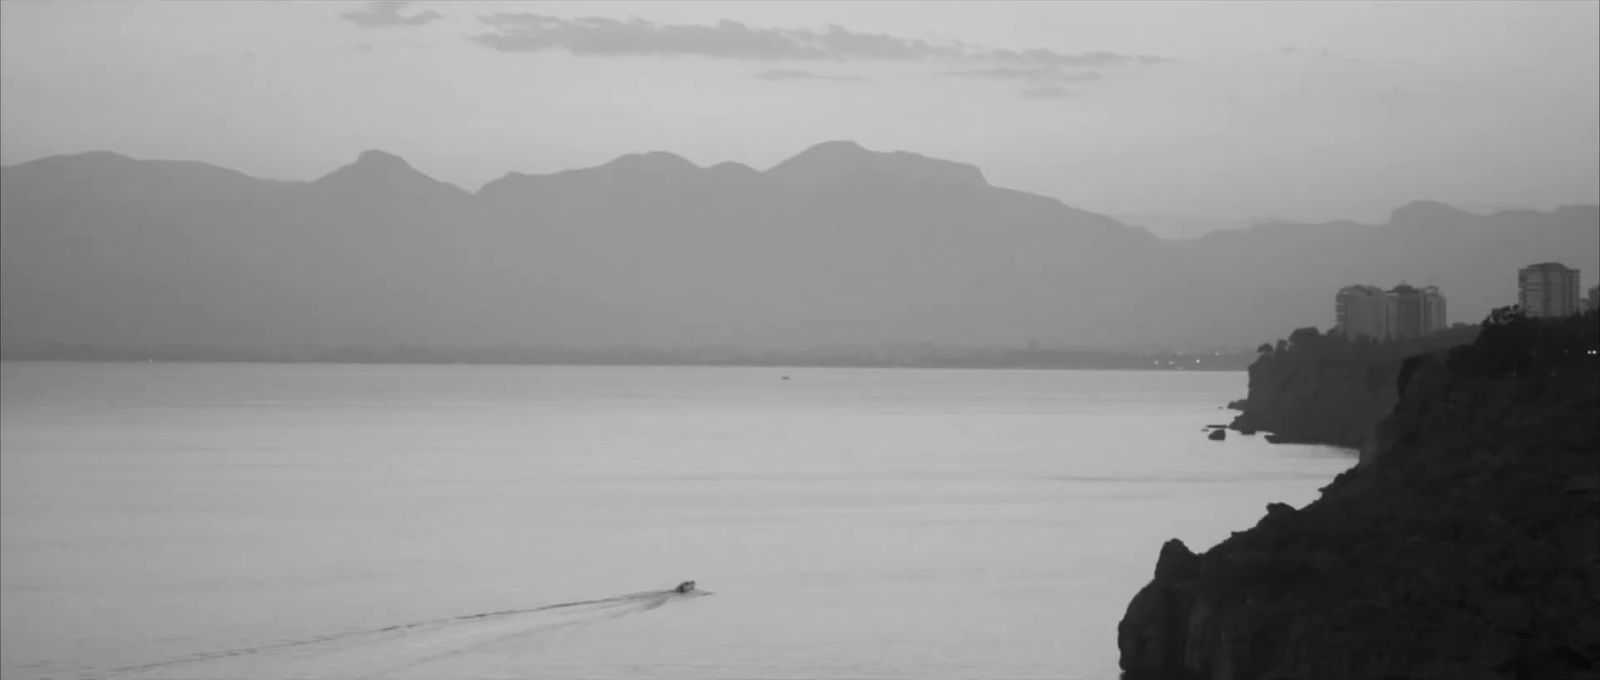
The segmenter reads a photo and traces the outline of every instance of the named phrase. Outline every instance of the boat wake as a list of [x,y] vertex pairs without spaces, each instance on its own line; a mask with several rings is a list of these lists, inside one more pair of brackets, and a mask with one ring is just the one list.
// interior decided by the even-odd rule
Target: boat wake
[[412,677],[438,677],[451,662],[464,662],[500,647],[524,656],[543,648],[557,631],[569,631],[659,608],[675,601],[707,596],[712,593],[691,588],[679,588],[518,609],[508,609],[335,633],[281,642],[202,653],[104,670],[83,677],[113,680],[145,680],[191,678],[344,678],[370,680]]

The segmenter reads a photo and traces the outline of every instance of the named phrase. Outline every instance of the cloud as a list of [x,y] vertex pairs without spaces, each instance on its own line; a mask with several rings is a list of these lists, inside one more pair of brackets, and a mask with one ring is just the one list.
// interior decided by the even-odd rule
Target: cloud
[[857,32],[832,24],[826,30],[761,28],[726,19],[710,25],[660,24],[635,18],[626,21],[593,17],[572,19],[528,13],[499,13],[478,17],[489,30],[469,37],[481,46],[504,52],[533,53],[557,50],[580,56],[692,56],[715,59],[774,61],[940,61],[973,64],[1002,64],[1024,67],[1103,67],[1156,64],[1171,60],[1163,57],[1131,55],[1100,51],[1073,54],[1044,49],[1012,50],[979,49],[961,45],[944,45],[889,35]]
[[1099,81],[1105,76],[1099,71],[1087,71],[1071,72],[1048,66],[1032,67],[1014,67],[1005,66],[989,68],[948,72],[949,76],[962,78],[1045,83],[1070,83]]
[[922,40],[903,39],[884,34],[871,34],[854,32],[837,25],[830,25],[826,32],[818,33],[801,30],[788,31],[789,35],[798,40],[817,44],[833,58],[848,60],[890,60],[915,61],[933,58],[961,58],[964,52],[960,47],[935,45]]
[[803,70],[781,69],[770,69],[756,74],[755,77],[759,79],[773,82],[799,80],[812,80],[846,82],[866,82],[864,77],[824,74]]
[[794,40],[781,30],[753,28],[727,19],[711,26],[677,25],[659,25],[636,19],[625,21],[600,18],[565,19],[541,15],[502,13],[480,18],[494,31],[471,37],[479,45],[505,52],[539,52],[559,49],[578,56],[697,56],[726,59],[775,60],[821,59],[830,56],[819,47]]
[[397,0],[377,0],[367,3],[365,9],[341,14],[339,18],[364,28],[381,28],[422,26],[443,18],[443,15],[433,11],[416,12],[408,15],[402,14],[402,10],[411,3]]

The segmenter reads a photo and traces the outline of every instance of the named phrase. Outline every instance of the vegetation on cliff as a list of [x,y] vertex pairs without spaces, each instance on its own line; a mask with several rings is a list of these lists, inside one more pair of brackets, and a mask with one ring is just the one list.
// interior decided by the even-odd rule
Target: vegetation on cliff
[[1248,398],[1230,405],[1243,411],[1231,424],[1231,428],[1245,432],[1264,431],[1272,433],[1273,441],[1327,444],[1352,448],[1360,447],[1379,420],[1393,408],[1397,400],[1396,377],[1405,358],[1430,351],[1471,344],[1480,329],[1475,326],[1459,326],[1423,338],[1378,342],[1365,337],[1350,340],[1332,330],[1324,336],[1315,328],[1300,328],[1275,345],[1262,344],[1258,359],[1249,367]]
[[1320,499],[1300,510],[1273,503],[1259,524],[1197,556],[1176,539],[1162,547],[1154,580],[1135,596],[1118,630],[1124,677],[1244,680],[1255,678],[1600,678],[1600,462],[1600,318],[1595,313],[1554,321],[1531,320],[1509,309],[1491,316],[1472,345],[1408,358],[1398,375],[1400,399],[1354,467],[1325,487]]

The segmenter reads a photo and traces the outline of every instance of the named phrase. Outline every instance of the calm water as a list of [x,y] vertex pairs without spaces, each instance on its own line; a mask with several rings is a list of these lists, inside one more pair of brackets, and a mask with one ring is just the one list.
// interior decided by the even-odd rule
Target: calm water
[[[870,677],[1115,678],[1115,627],[1128,600],[1150,577],[1161,542],[1176,535],[1198,550],[1255,523],[1269,501],[1303,504],[1353,459],[1333,449],[1269,445],[1256,436],[1208,442],[1200,428],[1230,416],[1216,407],[1245,393],[1245,374],[729,368],[447,367],[5,363],[0,434],[3,488],[0,641],[4,678],[444,678],[723,678]],[[688,578],[716,595],[689,599],[660,592]]]

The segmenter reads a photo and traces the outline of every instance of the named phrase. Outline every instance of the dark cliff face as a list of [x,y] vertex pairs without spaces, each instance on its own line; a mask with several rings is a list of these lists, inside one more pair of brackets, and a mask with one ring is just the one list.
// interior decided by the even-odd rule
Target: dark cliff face
[[[1134,597],[1118,629],[1125,678],[1188,678],[1192,679],[1449,677],[1454,678],[1600,677],[1600,418],[1600,358],[1579,356],[1558,369],[1514,376],[1466,375],[1449,367],[1447,351],[1422,356],[1406,364],[1397,405],[1363,453],[1361,464],[1332,481],[1317,501],[1300,510],[1274,503],[1259,523],[1197,556],[1175,539],[1162,548],[1154,580]],[[1592,327],[1584,338],[1591,350],[1598,343]]]
[[1427,338],[1391,343],[1350,342],[1340,337],[1318,335],[1314,329],[1301,329],[1272,351],[1263,353],[1249,369],[1249,393],[1231,427],[1243,431],[1264,431],[1272,433],[1274,442],[1313,443],[1353,448],[1361,448],[1380,420],[1394,408],[1398,397],[1396,382],[1404,358],[1425,352],[1472,343],[1477,327],[1445,331]]
[[1317,443],[1352,448],[1361,446],[1371,429],[1395,404],[1396,394],[1392,386],[1398,365],[1385,363],[1363,366],[1326,366],[1265,358],[1249,368],[1249,393],[1242,412],[1231,424],[1232,429],[1246,431],[1261,430],[1273,433],[1274,441],[1289,443]]

